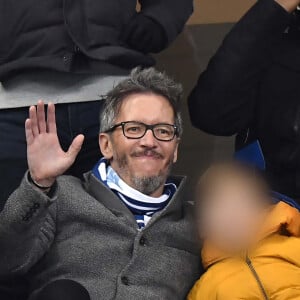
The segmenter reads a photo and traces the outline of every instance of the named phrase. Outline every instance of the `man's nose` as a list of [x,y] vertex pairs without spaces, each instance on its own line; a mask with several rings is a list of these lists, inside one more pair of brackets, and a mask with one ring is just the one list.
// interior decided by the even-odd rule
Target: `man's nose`
[[153,148],[154,147],[157,145],[157,141],[153,134],[152,130],[148,129],[143,137],[142,137],[140,141],[141,145]]

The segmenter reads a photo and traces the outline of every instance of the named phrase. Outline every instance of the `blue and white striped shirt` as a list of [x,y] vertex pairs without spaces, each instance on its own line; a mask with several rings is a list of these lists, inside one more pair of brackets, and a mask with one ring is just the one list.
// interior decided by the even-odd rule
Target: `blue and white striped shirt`
[[144,228],[155,213],[160,211],[165,208],[168,203],[175,193],[177,189],[176,184],[167,182],[165,185],[163,195],[157,198],[146,195],[134,189],[124,182],[114,170],[110,165],[109,167],[107,160],[101,159],[93,169],[93,174],[100,180],[116,193],[116,194],[134,215],[138,225],[140,229]]

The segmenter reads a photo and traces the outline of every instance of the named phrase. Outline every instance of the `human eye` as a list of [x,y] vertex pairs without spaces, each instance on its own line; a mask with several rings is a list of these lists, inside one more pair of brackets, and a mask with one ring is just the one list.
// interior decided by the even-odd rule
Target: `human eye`
[[127,124],[126,129],[125,127],[126,133],[131,134],[140,134],[143,130],[143,126],[140,124],[133,123],[131,124]]
[[160,125],[162,126],[157,126],[155,130],[156,133],[159,137],[164,138],[169,138],[173,136],[174,135],[174,131],[173,127],[169,126]]

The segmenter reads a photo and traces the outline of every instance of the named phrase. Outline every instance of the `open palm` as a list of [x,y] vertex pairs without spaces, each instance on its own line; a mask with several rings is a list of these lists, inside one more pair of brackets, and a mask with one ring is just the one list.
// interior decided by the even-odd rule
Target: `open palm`
[[38,101],[37,107],[31,106],[29,110],[29,117],[25,123],[25,127],[27,146],[27,157],[30,174],[34,181],[44,186],[51,186],[59,175],[62,175],[74,162],[80,150],[84,140],[84,135],[78,135],[73,141],[67,152],[63,151],[60,144],[57,133],[55,114],[55,105],[49,102],[47,113],[47,120],[46,120],[44,104],[42,101]]

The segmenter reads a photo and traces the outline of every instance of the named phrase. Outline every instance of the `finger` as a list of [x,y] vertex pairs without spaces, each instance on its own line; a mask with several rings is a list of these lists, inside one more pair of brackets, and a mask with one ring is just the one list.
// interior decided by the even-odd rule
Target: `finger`
[[72,160],[74,161],[76,158],[79,152],[80,151],[84,141],[84,135],[80,134],[75,138],[69,148],[67,153]]
[[27,145],[31,145],[32,144],[34,140],[34,136],[32,130],[32,126],[31,121],[30,119],[26,119],[25,124],[25,132]]
[[38,136],[39,134],[39,130],[37,121],[37,117],[36,108],[35,106],[31,106],[29,109],[29,116],[31,123],[31,125],[33,136]]
[[45,106],[43,101],[39,101],[37,105],[37,119],[39,131],[41,133],[46,133],[46,123],[45,110]]
[[55,106],[54,104],[50,102],[48,105],[47,118],[47,128],[49,133],[53,133],[56,134],[57,132],[56,120],[55,111]]

